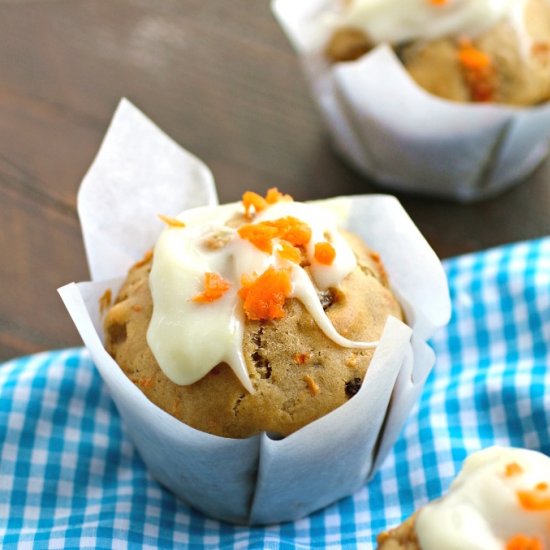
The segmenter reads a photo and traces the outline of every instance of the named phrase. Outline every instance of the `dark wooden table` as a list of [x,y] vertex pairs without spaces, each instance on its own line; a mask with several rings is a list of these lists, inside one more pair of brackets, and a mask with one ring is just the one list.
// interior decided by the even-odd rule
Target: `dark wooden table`
[[[291,48],[273,18],[266,0],[0,0],[0,323],[0,360],[41,350],[78,345],[80,341],[54,289],[66,282],[88,278],[75,205],[77,187],[96,151],[120,96],[127,96],[180,143],[203,159],[213,168],[222,202],[238,199],[244,190],[276,185],[300,199],[376,191],[374,187],[352,171],[333,154]],[[400,195],[403,204],[440,256],[446,257],[509,242],[550,234],[550,163],[546,161],[528,181],[496,199],[468,206]]]

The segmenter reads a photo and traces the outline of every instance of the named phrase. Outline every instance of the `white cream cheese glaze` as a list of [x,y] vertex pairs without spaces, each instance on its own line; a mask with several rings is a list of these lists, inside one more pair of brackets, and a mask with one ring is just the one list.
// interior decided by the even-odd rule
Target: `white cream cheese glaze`
[[518,28],[517,19],[523,17],[523,10],[526,0],[447,0],[440,3],[429,0],[348,0],[338,13],[329,16],[329,24],[335,27],[352,27],[361,29],[375,43],[388,42],[394,44],[421,39],[432,39],[448,36],[460,37],[464,36],[473,37],[491,27],[501,19],[509,17]]
[[443,498],[428,505],[419,512],[415,527],[420,547],[424,550],[506,550],[509,540],[520,534],[531,538],[536,537],[544,549],[550,549],[550,505],[537,510],[527,510],[518,497],[518,491],[540,491],[540,495],[550,503],[550,458],[540,452],[515,448],[492,447],[473,454],[466,460],[462,470],[451,486],[449,492]]
[[[305,249],[310,265],[311,278],[303,268],[277,254],[278,240],[274,240],[274,253],[270,254],[261,251],[249,241],[240,237],[236,228],[226,224],[228,220],[244,213],[241,203],[193,209],[176,216],[186,227],[168,227],[161,233],[154,250],[153,263],[149,280],[153,302],[153,313],[147,334],[147,342],[161,369],[176,384],[187,385],[198,381],[220,362],[228,363],[249,393],[253,390],[242,352],[244,317],[241,300],[238,296],[242,276],[258,276],[271,266],[290,269],[292,288],[291,296],[301,301],[324,334],[342,347],[365,349],[376,347],[377,342],[353,342],[339,335],[322,308],[317,291],[337,286],[356,266],[356,256],[338,231],[335,217],[329,211],[310,204],[294,202],[279,202],[258,213],[250,223],[257,223],[292,216],[310,225],[312,236]],[[204,275],[209,272],[218,274],[231,284],[230,288],[222,297],[210,303],[195,303],[192,298],[203,290]],[[332,265],[323,265],[315,260],[314,253],[315,243],[329,241],[336,252]],[[207,240],[214,235],[221,236],[225,244],[217,248],[207,246]]]

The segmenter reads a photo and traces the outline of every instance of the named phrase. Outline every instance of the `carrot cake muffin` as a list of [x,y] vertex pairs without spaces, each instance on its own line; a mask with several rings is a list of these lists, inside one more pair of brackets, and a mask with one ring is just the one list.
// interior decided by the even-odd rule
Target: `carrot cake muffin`
[[337,224],[331,211],[318,205],[296,202],[272,188],[265,197],[247,191],[241,203],[191,209],[174,218],[161,216],[166,225],[154,249],[132,267],[104,321],[106,348],[127,376],[155,404],[188,425],[207,433],[241,439],[263,431],[284,437],[343,404],[358,392],[389,314],[402,319],[401,308],[390,289],[380,257],[355,236],[337,229]]
[[536,451],[514,448],[492,447],[473,454],[465,462],[463,468],[444,497],[427,505],[397,528],[378,536],[378,550],[544,550],[550,548],[550,458]]
[[354,61],[380,43],[385,42],[391,45],[414,80],[428,92],[449,100],[465,102],[491,102],[527,106],[547,101],[550,97],[550,2],[546,0],[340,0],[340,9],[335,13],[327,16],[329,26],[334,29],[325,48],[327,58],[332,62]]

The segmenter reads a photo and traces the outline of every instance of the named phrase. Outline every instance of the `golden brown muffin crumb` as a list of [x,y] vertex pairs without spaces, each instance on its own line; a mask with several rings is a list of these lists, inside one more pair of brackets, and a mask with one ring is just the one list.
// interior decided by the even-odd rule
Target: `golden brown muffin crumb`
[[365,34],[360,29],[351,28],[343,28],[339,29],[333,34],[326,47],[325,53],[329,60],[333,62],[342,62],[353,61],[360,58],[372,49],[372,45]]
[[112,293],[111,289],[107,289],[100,298],[99,300],[99,304],[100,314],[102,315],[108,310],[111,305],[112,301]]

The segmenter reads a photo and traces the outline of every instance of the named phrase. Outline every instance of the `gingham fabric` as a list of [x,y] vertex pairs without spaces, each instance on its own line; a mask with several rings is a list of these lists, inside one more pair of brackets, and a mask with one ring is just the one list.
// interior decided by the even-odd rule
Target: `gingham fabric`
[[505,247],[446,261],[454,311],[450,325],[433,339],[438,358],[419,405],[412,414],[401,437],[377,475],[360,492],[298,522],[263,528],[237,527],[213,521],[186,507],[151,478],[124,432],[120,419],[86,351],[75,349],[17,359],[0,366],[0,547],[5,548],[164,548],[183,547],[230,548],[375,548],[375,534],[402,521],[414,510],[445,491],[467,454],[496,443],[538,449],[550,454],[549,412],[550,408],[550,270],[550,238]]

